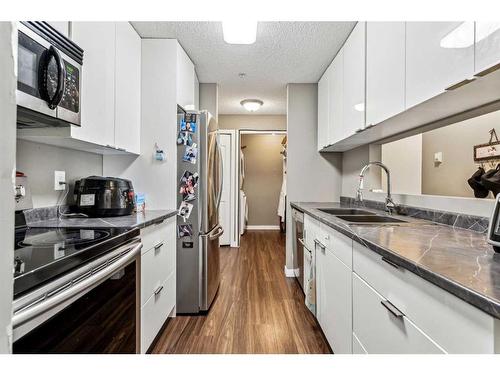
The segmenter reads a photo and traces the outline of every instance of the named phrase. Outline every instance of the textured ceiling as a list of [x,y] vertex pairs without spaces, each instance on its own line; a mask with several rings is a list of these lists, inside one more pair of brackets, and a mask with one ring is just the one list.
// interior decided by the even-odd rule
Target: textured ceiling
[[[265,105],[256,114],[286,114],[286,83],[316,83],[344,42],[354,26],[356,22],[258,22],[257,41],[251,45],[230,45],[223,41],[221,22],[131,22],[142,38],[176,38],[194,62],[200,83],[219,83],[219,114],[248,114],[239,103],[246,98],[257,98],[263,100]],[[247,75],[243,79],[238,76],[242,72]]]

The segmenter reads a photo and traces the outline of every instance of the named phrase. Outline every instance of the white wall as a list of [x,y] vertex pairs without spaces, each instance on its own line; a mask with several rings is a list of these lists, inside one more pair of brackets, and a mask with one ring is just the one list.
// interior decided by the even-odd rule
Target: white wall
[[200,110],[208,110],[215,118],[217,122],[219,117],[218,108],[218,84],[214,83],[199,83],[199,106]]
[[287,131],[288,139],[287,162],[287,217],[286,250],[286,268],[293,269],[292,248],[293,244],[292,233],[291,209],[289,202],[296,201],[327,202],[339,201],[340,197],[342,178],[342,155],[333,153],[318,153],[316,144],[317,140],[317,84],[287,84]]
[[102,163],[103,157],[100,155],[76,150],[72,150],[54,146],[30,142],[22,140],[17,140],[17,147],[16,169],[23,172],[27,175],[31,190],[34,208],[42,207],[55,206],[63,194],[59,191],[54,190],[54,170],[66,171],[66,180],[69,184],[69,190],[66,200],[60,203],[73,203],[73,190],[75,180],[92,175],[102,175]]
[[[422,152],[423,148],[422,133],[396,141],[381,145],[381,160],[389,169],[391,173],[391,185],[392,193],[397,194],[422,194]],[[387,179],[384,172],[381,176],[383,190],[387,192]]]
[[0,207],[0,330],[0,353],[11,353],[11,345],[10,341],[11,331],[13,289],[13,276],[12,269],[14,254],[14,207],[13,190],[16,148],[16,105],[15,92],[17,84],[17,31],[15,25],[9,22],[0,22],[0,101],[1,125],[0,148],[1,152],[0,163]]
[[[171,209],[176,207],[176,185],[177,151],[176,147],[177,127],[176,66],[178,41],[171,39],[142,39],[142,68],[141,109],[141,155],[136,157],[128,156],[104,156],[103,163],[103,174],[127,178],[133,181],[135,192],[146,193],[146,202],[148,209]],[[155,143],[166,152],[167,160],[162,162],[154,160]]]

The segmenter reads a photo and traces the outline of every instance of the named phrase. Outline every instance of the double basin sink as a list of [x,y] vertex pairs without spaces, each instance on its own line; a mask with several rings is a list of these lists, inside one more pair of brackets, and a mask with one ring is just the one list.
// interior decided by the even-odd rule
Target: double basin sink
[[351,224],[395,224],[408,223],[407,221],[396,218],[391,216],[385,215],[379,215],[375,213],[368,211],[360,209],[350,208],[318,208],[319,211],[335,216],[335,217]]

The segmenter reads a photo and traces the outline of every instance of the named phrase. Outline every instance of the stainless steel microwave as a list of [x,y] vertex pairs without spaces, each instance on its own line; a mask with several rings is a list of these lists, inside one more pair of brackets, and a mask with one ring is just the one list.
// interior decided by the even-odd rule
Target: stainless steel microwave
[[72,41],[45,22],[29,22],[18,22],[18,77],[16,97],[18,111],[17,128],[60,126],[81,125],[81,97],[83,50]]

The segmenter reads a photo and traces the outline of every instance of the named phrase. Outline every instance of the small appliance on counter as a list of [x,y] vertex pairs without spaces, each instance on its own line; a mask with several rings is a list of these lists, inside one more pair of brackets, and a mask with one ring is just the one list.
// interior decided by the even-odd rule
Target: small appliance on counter
[[135,195],[132,183],[130,180],[113,177],[91,176],[76,181],[74,191],[76,198],[77,211],[92,217],[123,216],[133,214],[135,207]]
[[496,198],[494,207],[493,212],[490,219],[487,237],[488,239],[488,243],[492,245],[495,252],[500,253],[500,193]]

